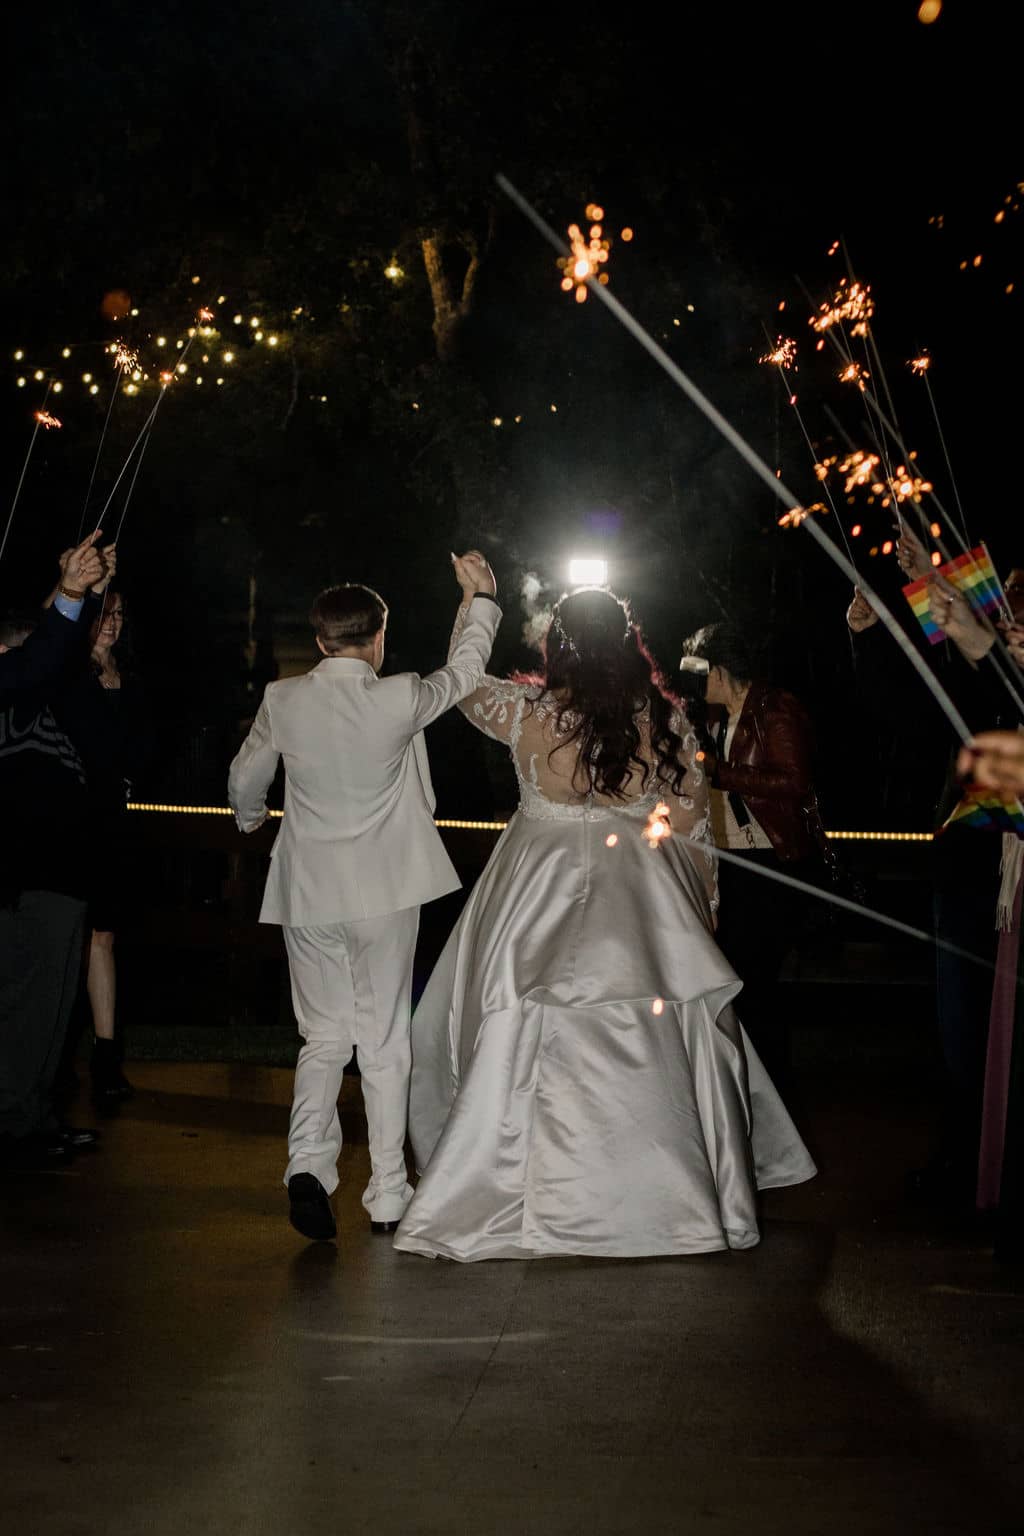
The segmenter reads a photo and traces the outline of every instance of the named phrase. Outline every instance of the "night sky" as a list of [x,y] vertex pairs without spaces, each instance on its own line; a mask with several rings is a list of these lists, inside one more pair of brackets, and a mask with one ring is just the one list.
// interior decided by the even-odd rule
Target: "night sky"
[[[749,617],[771,672],[809,699],[826,745],[825,794],[849,825],[857,813],[857,707],[843,615],[848,587],[804,534],[778,531],[774,502],[601,307],[562,294],[553,254],[493,187],[503,170],[560,230],[597,200],[607,212],[612,288],[808,502],[817,496],[811,461],[776,373],[757,364],[767,330],[797,338],[801,365],[793,384],[819,456],[839,445],[829,406],[852,441],[867,447],[863,408],[810,338],[803,285],[819,303],[845,270],[837,238],[878,302],[874,328],[902,429],[947,503],[952,494],[930,412],[906,359],[929,348],[934,391],[972,537],[988,537],[998,564],[1024,563],[1014,485],[1023,272],[1017,184],[1022,176],[1016,48],[995,8],[947,1],[935,25],[921,26],[913,0],[855,5],[564,7],[459,4],[98,4],[26,10],[14,31],[4,159],[3,446],[8,499],[13,493],[48,379],[64,385],[47,403],[65,425],[38,438],[0,572],[0,602],[36,601],[79,524],[115,371],[105,347],[118,338],[140,349],[138,394],[117,396],[87,515],[101,508],[158,391],[156,376],[205,303],[215,308],[214,334],[198,337],[153,426],[120,549],[143,665],[175,743],[207,733],[210,791],[265,680],[306,664],[308,597],[327,580],[365,579],[393,605],[391,667],[426,670],[441,659],[455,594],[445,563],[453,543],[478,543],[493,556],[508,614],[495,665],[524,661],[518,593],[527,571],[556,596],[574,548],[601,549],[669,665],[688,631],[724,612]],[[480,255],[478,278],[449,356],[439,356],[423,243],[435,237],[456,299],[471,248]],[[444,797],[469,805],[472,750],[443,727],[439,776]],[[907,706],[941,747],[941,723],[906,669]],[[885,513],[861,507],[863,553],[887,535]],[[902,603],[894,560],[864,561],[883,591]],[[124,290],[139,315],[105,319],[103,296]]]

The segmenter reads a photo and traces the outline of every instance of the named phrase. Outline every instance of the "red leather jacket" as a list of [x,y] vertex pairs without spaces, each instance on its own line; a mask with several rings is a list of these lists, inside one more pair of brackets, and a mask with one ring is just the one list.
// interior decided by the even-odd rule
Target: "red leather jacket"
[[713,779],[715,788],[738,794],[767,835],[780,862],[791,862],[822,855],[826,844],[812,779],[814,740],[809,717],[800,702],[792,694],[755,682],[748,692],[732,741],[727,761],[718,759]]

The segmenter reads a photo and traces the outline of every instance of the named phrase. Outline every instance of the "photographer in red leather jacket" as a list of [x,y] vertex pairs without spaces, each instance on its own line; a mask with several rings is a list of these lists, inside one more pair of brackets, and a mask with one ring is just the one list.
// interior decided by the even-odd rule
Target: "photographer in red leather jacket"
[[[685,645],[687,656],[705,659],[708,668],[702,686],[707,705],[706,766],[712,787],[712,825],[715,844],[747,864],[818,882],[822,877],[826,844],[813,783],[814,738],[808,714],[795,696],[754,679],[754,669],[742,631],[726,623],[707,625]],[[765,1065],[784,1091],[789,1069],[789,1026],[780,1004],[777,983],[802,907],[801,894],[777,882],[767,882],[732,861],[719,862],[720,902],[718,942],[745,984],[737,1005],[740,1017]]]

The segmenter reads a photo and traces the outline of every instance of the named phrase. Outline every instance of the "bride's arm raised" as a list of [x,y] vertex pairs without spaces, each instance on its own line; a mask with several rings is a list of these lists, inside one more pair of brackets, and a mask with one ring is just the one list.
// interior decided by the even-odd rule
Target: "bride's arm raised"
[[[526,690],[527,685],[485,674],[474,691],[458,702],[458,708],[475,727],[494,739],[508,745],[512,746],[515,722],[518,715],[517,703]],[[449,651],[450,656],[458,644],[467,616],[468,608],[464,604],[458,610],[452,634]]]

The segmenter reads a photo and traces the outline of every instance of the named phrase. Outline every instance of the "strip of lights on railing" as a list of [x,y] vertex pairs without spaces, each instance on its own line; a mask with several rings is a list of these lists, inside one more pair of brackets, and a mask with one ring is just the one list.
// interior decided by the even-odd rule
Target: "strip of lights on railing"
[[[886,831],[830,830],[826,834],[830,839],[851,841],[916,842],[931,842],[934,836],[932,832],[916,831]],[[231,808],[224,806],[206,806],[132,802],[128,807],[130,811],[185,815],[232,816]],[[442,829],[485,831],[495,832],[505,830],[507,821],[470,820],[440,818],[435,820],[435,825]],[[277,809],[268,813],[271,818],[280,819],[283,813]]]

